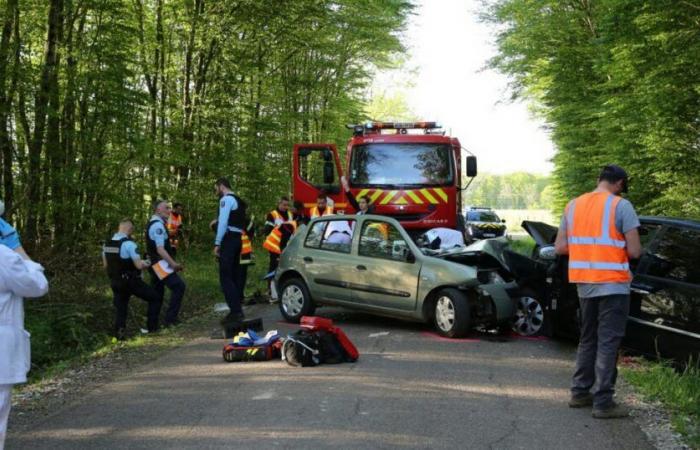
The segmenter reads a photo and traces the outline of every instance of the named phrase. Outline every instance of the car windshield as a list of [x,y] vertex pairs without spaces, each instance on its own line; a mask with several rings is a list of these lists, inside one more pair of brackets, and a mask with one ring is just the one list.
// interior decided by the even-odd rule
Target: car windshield
[[352,151],[351,170],[351,181],[354,186],[399,185],[441,186],[452,184],[454,179],[451,147],[446,144],[369,144],[355,146]]
[[467,214],[467,221],[495,222],[499,222],[500,220],[498,216],[494,212],[488,211],[469,211]]

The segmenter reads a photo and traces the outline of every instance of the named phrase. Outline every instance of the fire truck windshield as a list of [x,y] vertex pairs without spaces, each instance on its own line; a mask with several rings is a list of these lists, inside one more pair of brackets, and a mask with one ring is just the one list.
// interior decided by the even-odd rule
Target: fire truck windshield
[[366,144],[353,147],[350,168],[350,181],[353,186],[363,187],[376,186],[442,186],[454,184],[453,153],[450,146],[446,144],[412,143],[383,143],[381,144]]

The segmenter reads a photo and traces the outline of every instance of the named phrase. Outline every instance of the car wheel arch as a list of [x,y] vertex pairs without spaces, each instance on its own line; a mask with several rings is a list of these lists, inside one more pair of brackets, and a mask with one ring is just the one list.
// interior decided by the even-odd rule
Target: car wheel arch
[[435,303],[437,302],[438,298],[438,293],[445,289],[456,289],[464,293],[468,293],[469,289],[464,289],[452,284],[446,284],[444,285],[436,286],[426,295],[422,304],[422,315],[423,319],[427,322],[431,322],[434,318]]

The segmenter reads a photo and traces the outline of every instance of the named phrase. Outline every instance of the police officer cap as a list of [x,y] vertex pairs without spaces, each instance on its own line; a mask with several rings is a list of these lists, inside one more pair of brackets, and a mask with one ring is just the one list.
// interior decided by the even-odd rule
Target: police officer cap
[[617,165],[606,165],[603,169],[599,177],[599,180],[603,180],[615,183],[621,180],[624,180],[623,187],[623,192],[626,193],[627,191],[628,174],[623,168]]

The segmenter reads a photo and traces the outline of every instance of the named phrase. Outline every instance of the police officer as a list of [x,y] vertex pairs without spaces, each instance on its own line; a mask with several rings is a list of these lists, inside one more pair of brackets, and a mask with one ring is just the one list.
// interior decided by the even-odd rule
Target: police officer
[[217,230],[215,239],[214,254],[218,257],[220,285],[227,303],[231,311],[225,320],[228,327],[233,328],[243,322],[244,314],[242,309],[243,275],[240,264],[242,244],[242,234],[246,226],[246,203],[232,192],[230,182],[225,178],[219,178],[215,184],[216,193],[220,199]]
[[170,214],[170,208],[166,200],[157,200],[153,206],[154,213],[147,225],[145,234],[147,253],[151,262],[150,271],[153,285],[162,303],[164,297],[165,285],[171,291],[170,302],[164,319],[163,326],[168,327],[179,323],[178,315],[180,310],[182,299],[186,289],[186,285],[177,272],[184,270],[183,266],[175,261],[166,229],[166,222]]
[[114,297],[115,315],[115,337],[122,341],[125,337],[125,331],[129,300],[132,294],[148,303],[146,329],[141,330],[144,334],[158,331],[158,322],[162,299],[158,292],[144,282],[141,277],[141,271],[148,268],[149,264],[141,259],[137,249],[137,245],[131,237],[134,229],[133,222],[129,219],[123,219],[119,224],[118,232],[112,236],[111,240],[107,241],[103,248],[103,264],[107,271]]
[[0,243],[8,247],[12,250],[19,254],[25,259],[29,260],[30,259],[21,244],[19,235],[14,227],[4,220],[2,217],[5,211],[5,207],[4,202],[0,201]]

